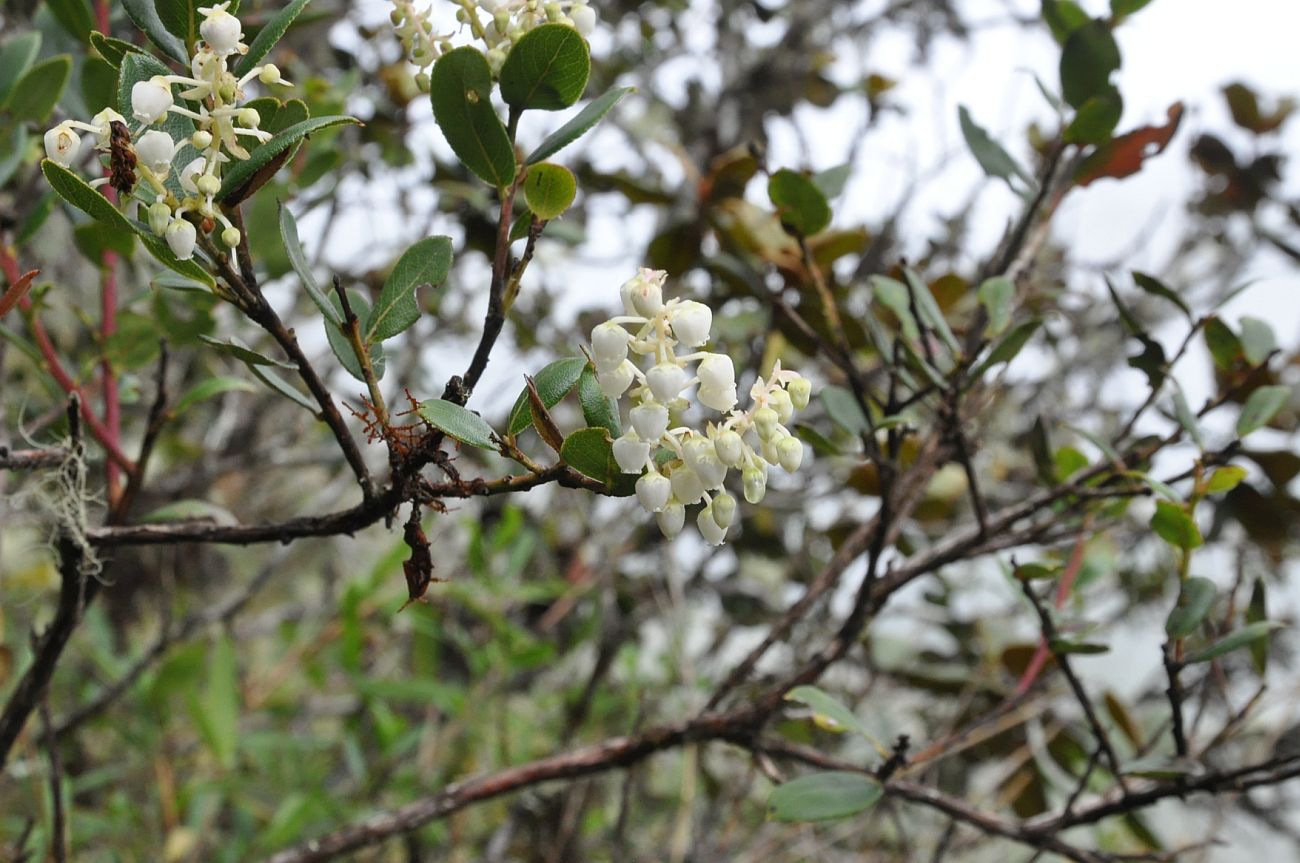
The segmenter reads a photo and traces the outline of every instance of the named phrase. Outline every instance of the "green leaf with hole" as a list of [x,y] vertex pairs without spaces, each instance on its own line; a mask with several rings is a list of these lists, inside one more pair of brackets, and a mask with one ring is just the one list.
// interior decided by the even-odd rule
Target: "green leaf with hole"
[[5,107],[7,97],[12,93],[14,86],[35,61],[40,49],[42,38],[38,30],[18,35],[6,41],[0,49],[0,108]]
[[12,122],[25,122],[44,123],[60,99],[70,76],[72,64],[70,55],[61,54],[34,65],[21,77],[8,99],[7,110]]
[[617,402],[605,394],[601,388],[595,374],[595,370],[588,364],[582,370],[578,383],[578,396],[585,421],[589,427],[599,427],[607,430],[611,438],[616,438],[622,434]]
[[969,373],[972,380],[978,379],[994,366],[1000,363],[1008,362],[1016,357],[1041,326],[1042,321],[1035,319],[1017,325],[993,345],[987,357]]
[[985,310],[988,321],[985,328],[985,337],[995,338],[1003,332],[1010,323],[1012,311],[1012,305],[1015,295],[1015,284],[1005,276],[995,276],[984,281],[977,290],[977,298]]
[[343,323],[341,315],[325,294],[317,282],[301,245],[295,218],[287,206],[280,202],[279,207],[279,227],[282,240],[291,266],[299,278],[306,292],[328,321],[336,325]]
[[582,136],[592,128],[627,94],[634,91],[635,87],[618,87],[610,90],[588,104],[575,116],[546,138],[527,158],[525,164],[532,165],[547,159]]
[[1167,634],[1174,639],[1183,638],[1191,634],[1198,628],[1213,606],[1216,598],[1216,586],[1211,580],[1200,577],[1192,577],[1183,582],[1177,603],[1168,616],[1165,627]]
[[577,186],[575,177],[567,168],[553,163],[540,163],[530,167],[524,185],[525,198],[530,211],[543,221],[554,219],[564,213],[572,203],[576,196]]
[[[155,6],[154,0],[122,0],[122,4],[131,20],[139,30],[143,31],[154,44],[166,54],[188,70],[190,64],[187,46],[183,40],[168,30],[162,21]],[[173,2],[173,0],[164,0],[164,2]]]
[[793,170],[780,169],[769,178],[768,194],[786,231],[797,236],[808,237],[819,233],[827,227],[831,220],[831,210],[826,197],[811,178]]
[[1195,664],[1210,661],[1242,647],[1256,643],[1266,638],[1273,631],[1284,626],[1279,621],[1259,621],[1254,623],[1250,623],[1232,632],[1208,646],[1187,656],[1185,660],[1185,664]]
[[512,46],[501,69],[499,78],[501,94],[505,102],[516,110],[533,109],[552,111],[566,108],[576,103],[585,89],[591,66],[587,43],[574,28],[564,24],[548,23],[529,31]]
[[341,115],[328,115],[308,119],[294,124],[275,134],[273,138],[254,149],[248,160],[236,160],[226,166],[221,188],[216,197],[218,201],[232,205],[245,199],[271,178],[261,176],[259,172],[270,165],[275,158],[313,133],[335,126],[360,123],[355,118]]
[[452,262],[452,244],[449,237],[437,236],[421,240],[409,247],[398,260],[385,282],[362,335],[363,341],[367,345],[385,340],[407,329],[419,319],[420,311],[414,295],[417,286],[424,284],[435,286],[440,285],[446,280]]
[[248,51],[237,63],[234,71],[236,76],[241,78],[259,64],[285,34],[310,0],[294,0],[279,11],[260,29],[250,45]]
[[1036,189],[1036,183],[1032,176],[996,141],[980,126],[974,121],[965,106],[959,106],[959,122],[967,145],[986,175],[1004,180],[1018,192],[1022,191],[1015,188],[1011,181],[1013,177],[1022,181],[1028,190]]
[[605,484],[609,484],[618,476],[619,471],[613,457],[612,444],[608,432],[605,428],[583,428],[572,433],[564,439],[560,452],[561,461],[580,473]]
[[1237,437],[1242,438],[1257,430],[1266,426],[1287,403],[1291,393],[1290,387],[1281,385],[1273,385],[1258,388],[1249,396],[1239,415],[1236,427]]
[[770,816],[777,821],[819,821],[843,818],[866,811],[883,797],[883,786],[873,778],[864,774],[844,771],[825,771],[798,777],[779,786],[769,795],[768,806]]
[[490,425],[479,416],[465,408],[452,402],[441,399],[433,399],[418,404],[418,415],[432,426],[463,443],[483,449],[493,450],[497,449],[494,433]]
[[[543,368],[533,379],[534,385],[544,406],[548,409],[559,403],[577,384],[588,362],[584,357],[569,357],[554,361]],[[532,409],[527,386],[521,392],[510,412],[507,424],[507,433],[512,436],[517,435],[533,424]]]
[[492,79],[486,58],[474,48],[466,46],[446,53],[435,63],[431,77],[430,93],[435,119],[455,154],[474,174],[495,187],[504,188],[513,182],[516,170],[514,147],[491,102]]
[[1203,538],[1193,517],[1179,504],[1164,500],[1156,502],[1156,510],[1150,521],[1150,526],[1157,535],[1174,547],[1185,550],[1197,548],[1203,544]]
[[1110,80],[1111,74],[1120,68],[1121,56],[1110,29],[1104,21],[1094,20],[1073,28],[1065,42],[1060,62],[1060,76],[1063,98],[1074,108],[1079,109],[1091,98],[1108,94],[1113,89]]

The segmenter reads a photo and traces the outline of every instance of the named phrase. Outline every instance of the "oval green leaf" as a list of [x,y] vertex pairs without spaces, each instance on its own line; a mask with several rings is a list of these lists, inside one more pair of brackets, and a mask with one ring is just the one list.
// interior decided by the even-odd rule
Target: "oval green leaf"
[[560,453],[561,459],[572,468],[582,474],[598,481],[608,484],[617,473],[617,468],[613,458],[612,443],[605,428],[582,428],[565,437]]
[[1248,624],[1206,647],[1189,655],[1184,662],[1188,664],[1202,663],[1215,659],[1240,648],[1257,642],[1265,638],[1274,630],[1283,627],[1282,623],[1275,621],[1261,621]]
[[501,69],[500,84],[502,98],[514,109],[560,110],[576,103],[585,89],[590,71],[589,49],[584,39],[574,28],[564,24],[552,23],[535,28],[526,34],[513,45]]
[[[581,357],[569,357],[554,361],[543,368],[533,379],[534,385],[544,406],[548,409],[559,403],[575,386],[587,365],[586,359]],[[510,412],[507,425],[507,433],[514,437],[533,424],[533,416],[527,386],[521,392]]]
[[435,119],[455,154],[472,172],[493,186],[503,188],[513,182],[516,169],[514,148],[507,133],[491,103],[492,79],[486,59],[479,51],[467,46],[447,52],[435,63],[431,77],[430,93]]
[[814,235],[825,229],[831,221],[831,210],[825,196],[812,179],[792,170],[783,169],[774,173],[769,180],[768,191],[771,202],[775,206],[782,225],[790,234],[807,237]]
[[578,187],[573,173],[563,166],[551,163],[540,163],[530,168],[524,184],[525,198],[530,209],[540,220],[547,221],[563,214],[573,202]]
[[1249,396],[1239,415],[1236,427],[1237,436],[1241,438],[1267,425],[1286,404],[1290,396],[1291,388],[1281,385],[1259,387]]
[[420,311],[414,295],[416,287],[422,284],[439,285],[447,278],[452,258],[452,244],[449,237],[437,236],[418,241],[405,251],[386,280],[363,333],[363,341],[368,344],[382,341],[405,330],[418,320]]
[[452,402],[441,399],[433,399],[420,403],[417,414],[429,424],[463,443],[483,449],[495,450],[497,446],[495,442],[493,429],[478,415]]
[[1216,589],[1214,583],[1208,579],[1200,577],[1192,577],[1183,583],[1177,603],[1168,617],[1165,628],[1168,635],[1172,638],[1183,638],[1194,632],[1212,608],[1216,597]]
[[798,777],[779,786],[770,795],[768,803],[771,818],[781,821],[816,821],[843,818],[865,811],[879,801],[883,795],[883,786],[868,775],[843,771],[826,771]]
[[1181,505],[1162,500],[1156,502],[1156,510],[1151,519],[1150,525],[1154,532],[1171,545],[1180,549],[1189,550],[1203,545],[1203,538],[1194,519]]
[[1110,80],[1111,73],[1120,68],[1121,56],[1110,29],[1104,21],[1092,20],[1072,30],[1063,47],[1060,65],[1060,76],[1063,96],[1066,102],[1076,109],[1080,108],[1091,98],[1105,95],[1113,89]]
[[605,428],[613,439],[622,434],[621,426],[617,403],[603,392],[596,377],[594,369],[589,365],[584,365],[578,383],[578,396],[587,426]]
[[39,63],[28,70],[17,83],[8,101],[10,120],[16,122],[29,121],[41,124],[47,119],[62,95],[71,72],[71,59],[69,55],[62,54]]

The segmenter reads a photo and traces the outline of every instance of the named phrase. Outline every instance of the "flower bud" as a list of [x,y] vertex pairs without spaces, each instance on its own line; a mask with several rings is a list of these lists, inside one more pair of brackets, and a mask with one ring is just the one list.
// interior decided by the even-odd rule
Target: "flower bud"
[[713,442],[701,436],[693,436],[683,444],[683,457],[691,469],[700,479],[706,489],[719,488],[725,480],[727,468],[718,458]]
[[169,134],[159,130],[151,130],[144,133],[135,145],[135,151],[138,159],[154,173],[161,177],[170,170],[171,162],[175,154],[176,146]]
[[187,164],[180,172],[179,180],[183,190],[190,194],[198,194],[197,180],[206,167],[206,161],[204,157],[197,157]]
[[261,69],[258,76],[259,81],[264,84],[269,85],[280,83],[282,79],[281,73],[277,66],[273,64],[266,64]]
[[709,545],[716,546],[722,545],[726,537],[726,529],[717,523],[711,505],[703,508],[697,517],[697,526],[701,535]]
[[153,233],[158,236],[163,236],[172,219],[172,211],[166,203],[159,201],[150,206],[148,212],[148,223]]
[[758,434],[761,440],[768,441],[774,434],[780,419],[777,412],[770,407],[764,406],[754,412],[753,419]]
[[650,318],[655,316],[663,306],[662,287],[667,275],[666,271],[641,268],[637,275],[628,280],[619,290],[627,314]]
[[487,56],[487,61],[490,69],[494,75],[498,75],[506,60],[506,52],[499,48],[495,48],[488,51]]
[[616,368],[608,372],[598,370],[597,379],[602,391],[607,397],[619,399],[631,384],[635,375],[635,368],[630,361],[625,361]]
[[793,415],[794,411],[792,400],[788,393],[783,389],[777,389],[769,394],[769,404],[777,413],[778,419],[781,423],[785,423],[789,421]]
[[635,474],[641,472],[649,460],[651,446],[649,442],[642,441],[633,433],[623,435],[614,441],[612,447],[613,454],[622,472]]
[[222,9],[214,8],[205,14],[205,19],[199,26],[200,34],[214,54],[223,56],[238,52],[243,33],[239,19]]
[[673,363],[664,362],[656,365],[646,373],[646,381],[657,401],[667,403],[675,399],[686,385],[688,380],[687,374],[683,368]]
[[247,107],[239,110],[237,114],[238,122],[245,127],[252,129],[256,129],[260,124],[260,114],[256,109]]
[[734,367],[730,358],[722,354],[710,353],[701,360],[697,368],[697,374],[700,380],[698,395],[699,401],[707,407],[724,412],[731,410],[737,402]]
[[191,135],[190,142],[193,147],[198,150],[203,150],[207,148],[212,144],[213,138],[212,134],[205,130],[197,130]]
[[712,320],[712,314],[710,308],[702,303],[689,301],[675,307],[672,313],[671,326],[674,336],[685,347],[695,347],[705,344],[709,339]]
[[212,174],[205,173],[200,175],[194,182],[199,193],[207,197],[213,197],[220,191],[221,185],[221,180]]
[[598,370],[607,371],[616,368],[627,358],[630,335],[622,326],[608,321],[593,328],[591,335],[594,362]]
[[670,500],[657,515],[657,521],[663,535],[667,538],[671,538],[679,534],[684,525],[685,515],[685,507],[679,502]]
[[669,413],[666,406],[652,401],[646,401],[632,408],[629,414],[631,422],[638,436],[642,439],[648,441],[658,441],[667,430],[669,423]]
[[192,258],[197,236],[196,228],[187,221],[178,218],[172,221],[167,227],[164,234],[165,239],[173,254],[180,260],[186,260]]
[[702,499],[705,491],[705,487],[699,476],[686,464],[682,463],[675,468],[670,477],[673,494],[674,498],[684,504],[693,504]]
[[793,436],[787,436],[777,444],[777,450],[778,460],[783,469],[790,473],[797,471],[803,459],[803,443]]
[[736,431],[728,429],[719,433],[714,443],[715,449],[719,460],[729,467],[739,467],[745,455],[743,439]]
[[809,403],[811,392],[811,383],[806,378],[798,377],[788,383],[786,389],[790,396],[793,405],[796,409],[801,410],[805,409]]
[[656,471],[651,470],[638,479],[635,485],[636,495],[640,504],[649,512],[661,512],[669,501],[672,489],[671,481]]
[[169,85],[159,75],[147,81],[137,81],[132,88],[131,99],[133,115],[138,120],[147,125],[152,124],[163,118],[175,102]]
[[734,522],[737,509],[737,502],[733,496],[724,491],[715,496],[711,505],[713,520],[724,530],[730,527]]
[[44,147],[47,158],[65,167],[69,166],[79,153],[81,142],[79,135],[65,124],[61,124],[49,130],[44,135]]
[[590,36],[594,30],[597,23],[597,16],[594,10],[586,5],[575,5],[569,10],[569,15],[579,33],[585,37]]
[[745,469],[742,474],[742,478],[745,498],[750,504],[757,504],[761,502],[765,494],[766,484],[766,472],[763,468],[752,466]]
[[221,235],[222,242],[228,247],[233,249],[239,245],[241,238],[241,232],[236,228],[232,226],[226,228]]

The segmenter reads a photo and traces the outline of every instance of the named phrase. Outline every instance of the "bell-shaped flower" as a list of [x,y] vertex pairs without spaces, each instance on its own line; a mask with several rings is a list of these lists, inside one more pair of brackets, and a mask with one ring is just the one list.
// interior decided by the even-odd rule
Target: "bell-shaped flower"
[[646,381],[656,400],[662,403],[668,403],[675,399],[685,387],[688,381],[687,373],[682,367],[673,363],[663,362],[656,365],[646,373]]
[[718,546],[725,542],[727,530],[716,522],[711,504],[703,508],[697,516],[697,526],[701,535],[709,545]]
[[589,6],[582,4],[573,6],[569,11],[569,16],[574,26],[582,36],[589,37],[594,31],[597,21],[596,12]]
[[225,10],[229,3],[224,3],[217,6],[199,9],[205,18],[199,27],[200,34],[212,52],[223,57],[240,51],[243,34],[241,25],[238,19]]
[[724,491],[714,497],[711,506],[713,519],[720,528],[727,529],[733,524],[737,509],[737,503],[734,497]]
[[702,499],[706,489],[699,475],[686,464],[679,464],[673,471],[670,478],[674,498],[684,504],[693,504]]
[[173,105],[174,101],[170,86],[160,75],[149,80],[136,82],[132,87],[131,96],[132,109],[134,117],[146,125],[152,124],[162,119]]
[[706,406],[722,412],[730,411],[735,405],[737,400],[734,367],[730,357],[722,354],[710,353],[701,360],[696,370],[700,381],[698,395],[699,401]]
[[603,393],[610,398],[619,399],[631,384],[635,376],[635,366],[629,361],[625,360],[621,364],[611,371],[597,370],[597,380]]
[[649,318],[653,318],[663,308],[662,287],[667,275],[666,271],[643,268],[620,288],[620,294],[627,314]]
[[179,175],[179,181],[183,190],[190,194],[198,194],[197,180],[203,173],[206,167],[206,159],[202,157],[196,157],[182,168]]
[[769,396],[769,406],[776,411],[779,422],[784,423],[788,422],[794,414],[794,407],[790,395],[783,389],[775,389]]
[[751,504],[759,504],[765,495],[766,483],[766,468],[755,466],[749,466],[742,473],[742,477],[745,499]]
[[672,308],[671,326],[674,336],[685,347],[697,347],[708,342],[712,321],[712,313],[709,307],[699,302],[689,301]]
[[802,442],[792,436],[787,436],[778,442],[776,446],[779,463],[783,469],[790,473],[796,472],[802,463],[804,449]]
[[611,371],[616,368],[627,358],[630,335],[622,326],[608,321],[594,328],[591,334],[593,358],[598,371]]
[[154,234],[160,237],[164,235],[168,226],[172,220],[172,210],[165,202],[159,201],[151,205],[148,210],[148,221],[150,228]]
[[639,503],[649,512],[660,512],[668,503],[672,490],[672,485],[670,480],[654,470],[650,470],[636,481],[635,490]]
[[730,428],[719,433],[714,441],[714,444],[718,459],[725,465],[729,467],[739,467],[745,456],[745,446],[740,434]]
[[138,159],[155,174],[162,178],[169,171],[176,149],[175,143],[167,133],[159,130],[149,130],[142,135],[135,145],[135,151]]
[[196,228],[190,222],[179,218],[172,221],[165,230],[164,237],[173,254],[180,260],[186,260],[192,258],[197,238]]
[[665,537],[671,538],[677,535],[683,529],[685,518],[685,507],[679,502],[671,499],[657,515],[657,521],[661,531]]
[[635,431],[623,435],[614,441],[612,447],[613,455],[622,472],[636,474],[642,471],[649,460],[651,446],[649,442],[643,441],[636,436]]
[[809,403],[811,392],[811,383],[806,378],[798,377],[788,383],[786,389],[789,394],[793,405],[796,409],[801,410],[805,409]]
[[764,405],[754,412],[753,419],[759,438],[764,441],[770,440],[776,432],[776,428],[779,423],[779,416],[773,408]]
[[713,489],[722,485],[726,476],[727,468],[718,457],[713,442],[704,437],[695,435],[683,444],[683,457],[689,467],[700,479],[706,489]]
[[67,168],[75,160],[80,150],[81,142],[79,135],[67,124],[61,124],[49,130],[44,135],[44,147],[47,158]]
[[667,430],[669,423],[669,412],[666,406],[653,401],[645,401],[631,409],[629,414],[632,425],[641,439],[648,441],[658,441]]

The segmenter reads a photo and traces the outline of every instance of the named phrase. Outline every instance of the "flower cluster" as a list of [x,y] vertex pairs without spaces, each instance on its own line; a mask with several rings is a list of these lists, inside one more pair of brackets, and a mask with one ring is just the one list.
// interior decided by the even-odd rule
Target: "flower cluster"
[[[457,21],[470,28],[475,38],[482,40],[487,50],[487,58],[494,75],[500,70],[511,45],[533,28],[545,23],[562,23],[573,27],[586,37],[595,29],[597,15],[585,0],[458,0]],[[394,6],[390,18],[409,61],[419,69],[415,81],[427,93],[430,83],[428,68],[445,52],[452,49],[453,33],[438,33],[430,17],[431,9],[418,9],[415,0],[392,0]]]
[[[641,475],[636,484],[637,499],[646,510],[657,514],[660,529],[670,538],[684,527],[686,505],[705,503],[696,518],[700,533],[711,545],[721,544],[734,521],[738,503],[723,487],[729,470],[740,471],[745,499],[754,505],[764,498],[769,468],[775,464],[792,473],[802,462],[804,445],[785,428],[796,409],[806,408],[811,392],[810,381],[777,365],[766,380],[760,377],[750,389],[750,408],[739,411],[734,366],[729,356],[703,351],[676,353],[703,347],[710,338],[712,311],[701,302],[663,299],[664,272],[643,269],[620,288],[625,313],[600,324],[591,333],[592,357],[602,391],[616,400],[631,392],[630,429],[613,443],[614,456],[622,472]],[[700,430],[684,425],[682,417],[692,406],[682,394],[697,383],[696,401],[723,416]],[[645,358],[645,371],[629,355]]]
[[[134,84],[130,95],[133,118],[140,126],[127,142],[134,152],[134,168],[153,192],[154,201],[146,213],[150,229],[165,240],[178,259],[191,259],[197,240],[196,221],[207,230],[222,224],[221,241],[232,248],[240,242],[240,233],[213,202],[221,187],[222,165],[232,158],[248,160],[250,153],[239,139],[248,137],[260,143],[270,139],[271,134],[258,128],[262,118],[254,108],[239,107],[244,98],[243,86],[255,79],[266,85],[288,85],[274,64],[256,66],[238,80],[228,67],[229,57],[247,53],[240,22],[226,10],[230,2],[198,9],[204,17],[199,29],[202,37],[191,59],[191,76],[161,75]],[[112,153],[114,124],[120,124],[124,135],[129,135],[125,118],[112,109],[104,109],[88,123],[67,119],[44,135],[46,157],[68,168],[80,153],[81,141],[77,129],[95,134],[95,149]],[[193,119],[196,129],[186,140],[176,141],[165,131],[152,127],[161,123],[171,114]],[[178,197],[165,184],[177,154],[187,143],[200,153],[180,169],[178,179],[182,195]],[[179,98],[200,103],[198,112],[177,104],[172,85],[183,87]],[[111,181],[106,177],[91,182],[92,187]]]

